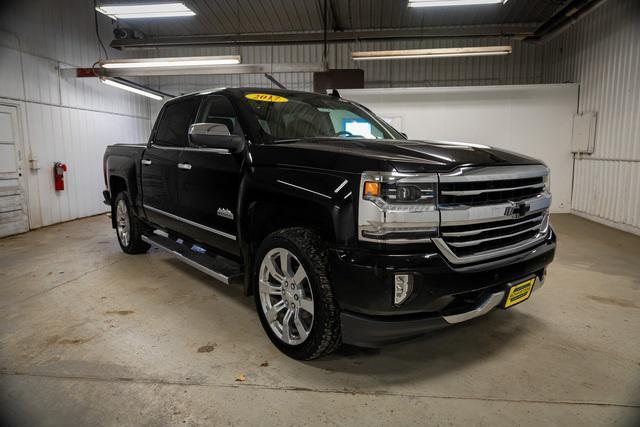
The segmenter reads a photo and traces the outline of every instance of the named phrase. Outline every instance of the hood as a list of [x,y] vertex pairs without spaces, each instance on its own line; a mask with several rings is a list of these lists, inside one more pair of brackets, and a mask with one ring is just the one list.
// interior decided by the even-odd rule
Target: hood
[[388,140],[331,138],[315,138],[311,139],[286,141],[274,144],[260,146],[255,160],[259,163],[276,163],[297,166],[340,170],[357,173],[367,170],[396,171],[405,173],[426,172],[445,172],[464,166],[488,166],[542,164],[542,161],[512,152],[483,145],[441,141]]

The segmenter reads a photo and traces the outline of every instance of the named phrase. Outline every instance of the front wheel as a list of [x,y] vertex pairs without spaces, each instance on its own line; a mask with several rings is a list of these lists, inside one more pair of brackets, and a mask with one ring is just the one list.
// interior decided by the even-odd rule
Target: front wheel
[[334,296],[329,274],[327,248],[321,238],[308,229],[295,227],[281,230],[271,234],[262,242],[256,254],[254,270],[255,290],[255,303],[262,324],[271,341],[284,353],[295,359],[308,360],[320,357],[335,351],[341,343],[340,318],[338,306]]
[[133,213],[130,206],[128,194],[125,192],[120,192],[114,201],[114,208],[116,232],[121,249],[126,253],[131,254],[138,254],[147,252],[151,246],[142,240],[142,235],[141,231],[142,225]]

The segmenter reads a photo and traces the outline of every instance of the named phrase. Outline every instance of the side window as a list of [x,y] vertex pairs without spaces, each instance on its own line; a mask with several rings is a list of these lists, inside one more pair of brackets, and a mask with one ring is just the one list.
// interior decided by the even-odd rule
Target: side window
[[188,145],[188,128],[194,117],[201,98],[192,98],[186,100],[175,102],[167,105],[162,114],[154,139],[154,144],[162,146],[172,146],[183,147]]
[[196,119],[196,123],[217,123],[226,125],[229,130],[230,134],[242,135],[242,131],[240,127],[232,105],[226,97],[217,95],[207,97],[204,101]]

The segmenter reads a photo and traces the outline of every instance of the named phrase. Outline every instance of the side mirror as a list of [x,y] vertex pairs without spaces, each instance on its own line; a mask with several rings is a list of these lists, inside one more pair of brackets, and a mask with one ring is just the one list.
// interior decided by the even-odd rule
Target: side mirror
[[190,126],[188,134],[190,143],[201,148],[214,148],[227,149],[234,153],[242,151],[245,145],[245,141],[243,137],[238,135],[231,135],[227,126],[219,123],[195,123]]

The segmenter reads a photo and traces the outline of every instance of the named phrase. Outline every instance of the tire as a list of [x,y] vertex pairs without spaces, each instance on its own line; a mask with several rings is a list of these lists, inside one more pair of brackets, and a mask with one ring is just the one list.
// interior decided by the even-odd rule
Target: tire
[[[328,264],[328,253],[326,244],[320,237],[308,229],[295,227],[281,230],[268,235],[260,245],[255,256],[253,277],[255,303],[262,325],[273,344],[289,357],[300,360],[310,360],[327,355],[335,351],[341,345],[340,311],[333,291]],[[283,269],[283,257],[287,268]]]
[[113,214],[115,217],[116,234],[122,251],[128,254],[139,254],[147,252],[151,246],[142,240],[142,232],[143,224],[136,218],[132,211],[129,197],[127,192],[123,191],[116,196],[113,207]]

